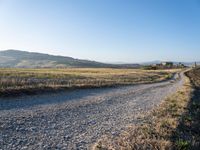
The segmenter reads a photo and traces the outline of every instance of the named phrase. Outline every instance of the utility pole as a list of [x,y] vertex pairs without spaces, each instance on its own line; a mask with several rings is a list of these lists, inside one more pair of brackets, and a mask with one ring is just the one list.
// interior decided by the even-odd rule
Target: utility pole
[[195,61],[195,69],[197,67],[197,63]]

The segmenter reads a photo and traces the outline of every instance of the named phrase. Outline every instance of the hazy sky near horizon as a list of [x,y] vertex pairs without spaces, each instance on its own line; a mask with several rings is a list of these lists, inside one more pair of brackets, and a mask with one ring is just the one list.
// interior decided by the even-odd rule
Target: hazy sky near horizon
[[192,61],[200,61],[200,0],[111,0],[0,0],[0,50],[13,49],[46,53],[58,55],[71,56],[76,58],[89,59],[104,62],[125,62],[129,63],[136,62],[142,62],[155,60]]

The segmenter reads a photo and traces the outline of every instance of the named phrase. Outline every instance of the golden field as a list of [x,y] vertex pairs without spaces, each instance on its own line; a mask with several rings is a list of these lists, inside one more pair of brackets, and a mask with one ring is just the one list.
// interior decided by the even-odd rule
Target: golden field
[[122,69],[100,68],[96,69],[92,68],[78,68],[56,69],[39,69],[7,68],[0,68],[0,91],[1,95],[7,94],[8,95],[14,93],[22,92],[26,92],[30,93],[34,91],[41,90],[53,89],[70,88],[84,88],[101,87],[110,86],[125,85],[129,85],[143,83],[149,83],[161,81],[170,78],[174,72],[176,72],[179,70],[156,70],[156,71],[137,69]]

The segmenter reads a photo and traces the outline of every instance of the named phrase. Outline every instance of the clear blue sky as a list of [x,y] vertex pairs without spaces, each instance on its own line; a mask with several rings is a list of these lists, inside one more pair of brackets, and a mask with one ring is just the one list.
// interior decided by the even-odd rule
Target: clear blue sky
[[79,58],[95,60],[105,62],[142,62],[154,60],[192,61],[200,60],[200,0],[0,0],[0,50],[11,49],[15,49],[69,56]]

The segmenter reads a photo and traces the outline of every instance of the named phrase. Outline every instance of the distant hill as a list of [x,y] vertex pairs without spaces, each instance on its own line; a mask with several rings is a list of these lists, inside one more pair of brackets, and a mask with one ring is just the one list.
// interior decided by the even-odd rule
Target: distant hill
[[153,61],[145,62],[140,63],[143,65],[148,65],[159,64],[163,61],[157,60]]
[[141,65],[135,64],[121,64],[119,65],[102,63],[94,61],[85,60],[72,58],[73,57],[57,56],[46,54],[30,52],[15,50],[6,50],[4,51],[0,51],[0,67],[5,67],[24,68],[58,68],[75,67],[79,67],[84,68],[88,67],[95,68],[105,67],[106,68],[110,67],[117,68],[136,68],[140,66]]

